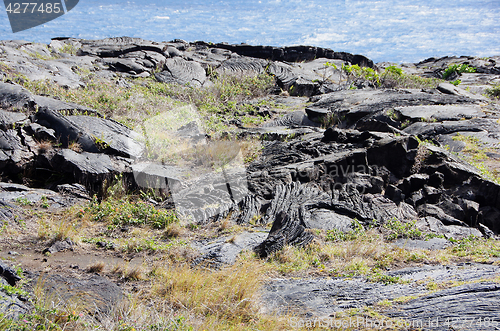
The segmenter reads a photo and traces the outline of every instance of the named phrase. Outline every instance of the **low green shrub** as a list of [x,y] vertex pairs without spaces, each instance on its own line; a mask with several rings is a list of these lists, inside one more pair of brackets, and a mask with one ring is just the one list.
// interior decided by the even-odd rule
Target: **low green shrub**
[[347,231],[349,232],[344,232],[337,229],[327,230],[326,240],[331,241],[350,241],[355,240],[364,235],[365,235],[366,232],[363,226],[359,221],[355,220],[352,223],[352,230]]
[[486,89],[486,95],[492,98],[500,99],[500,83],[497,84],[490,88]]
[[381,226],[389,233],[386,236],[387,240],[394,240],[400,238],[418,239],[422,237],[422,233],[415,225],[417,221],[408,222],[404,222],[394,218],[387,221]]
[[463,73],[472,73],[476,72],[476,68],[468,65],[466,64],[450,64],[447,69],[445,69],[442,75],[443,79],[447,80],[450,77],[455,73],[459,74],[459,75]]
[[123,225],[148,225],[154,228],[165,228],[170,224],[178,221],[177,216],[173,210],[158,209],[150,203],[142,201],[131,201],[127,198],[123,198],[118,200],[113,199],[109,199],[99,202],[95,196],[87,207],[80,211],[78,216],[88,215],[94,221],[106,222],[116,226]]

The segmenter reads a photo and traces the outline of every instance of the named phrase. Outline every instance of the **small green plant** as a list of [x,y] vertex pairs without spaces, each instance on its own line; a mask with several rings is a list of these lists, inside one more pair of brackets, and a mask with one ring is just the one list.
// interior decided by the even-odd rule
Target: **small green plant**
[[459,76],[463,73],[472,73],[476,72],[476,68],[468,65],[466,64],[450,64],[447,69],[445,69],[442,75],[443,79],[447,80],[450,77],[456,72]]
[[399,76],[403,76],[403,70],[400,68],[393,65],[391,66],[386,67],[384,74],[389,74]]
[[100,138],[95,136],[93,137],[94,141],[94,142],[99,150],[107,150],[105,149],[109,148],[109,144],[103,139],[105,138]]
[[326,239],[330,241],[350,241],[355,240],[360,237],[364,235],[366,233],[364,227],[359,221],[355,220],[352,223],[352,229],[347,232],[344,232],[340,230],[336,229],[328,230],[327,232]]
[[397,276],[392,276],[383,274],[379,272],[372,273],[374,274],[369,275],[368,280],[372,282],[378,282],[382,283],[386,285],[391,284],[395,284],[400,283],[402,282],[401,277]]
[[65,44],[64,46],[59,49],[59,53],[65,53],[74,55],[76,54],[78,50],[77,47],[71,44]]
[[386,115],[390,118],[395,121],[398,121],[400,118],[400,114],[398,113],[393,109],[389,109],[386,113]]
[[19,197],[15,199],[16,202],[23,206],[25,206],[32,205],[33,203],[33,202],[24,197]]
[[403,222],[394,218],[387,221],[381,227],[388,232],[386,236],[387,240],[394,240],[398,238],[404,238],[417,239],[422,237],[422,233],[415,225],[417,221],[407,222]]
[[40,201],[40,205],[41,207],[46,209],[50,207],[50,205],[48,201],[48,198],[46,196],[42,196]]
[[158,209],[148,202],[140,201],[131,201],[126,198],[117,200],[110,198],[104,201],[99,202],[95,196],[94,198],[84,210],[84,215],[90,215],[90,218],[94,221],[106,222],[113,226],[132,225],[148,225],[154,228],[164,228],[170,224],[178,221],[176,213],[172,210]]
[[5,292],[9,295],[15,295],[26,299],[30,297],[30,296],[28,292],[20,288],[15,286],[11,286],[7,284],[3,285],[0,285],[0,289]]
[[342,65],[342,71],[345,72],[348,79],[348,84],[351,86],[349,87],[354,89],[353,81],[352,80],[356,78],[360,78],[372,82],[376,86],[380,86],[380,77],[376,71],[371,68],[367,67],[361,67],[358,65]]
[[489,97],[497,99],[500,99],[500,83],[497,84],[490,88],[486,89],[486,95]]
[[433,78],[426,78],[411,74],[405,74],[401,68],[394,66],[388,66],[380,75],[380,85],[387,88],[435,88],[444,80]]
[[411,124],[411,121],[407,119],[406,121],[405,119],[405,121],[401,123],[400,127],[402,128],[400,129],[405,129],[407,127]]

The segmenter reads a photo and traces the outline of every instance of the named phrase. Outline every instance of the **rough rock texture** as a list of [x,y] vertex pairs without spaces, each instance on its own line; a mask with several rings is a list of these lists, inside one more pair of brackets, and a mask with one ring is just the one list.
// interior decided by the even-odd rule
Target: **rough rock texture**
[[176,58],[172,59],[167,59],[165,63],[165,67],[163,71],[155,74],[156,79],[161,82],[166,83],[177,83],[183,85],[187,85],[195,87],[199,87],[203,85],[206,80],[206,75],[204,70],[199,63],[192,61],[187,61],[181,58]]
[[58,275],[39,275],[33,274],[29,276],[32,280],[37,281],[48,296],[53,296],[54,303],[60,301],[62,305],[69,305],[73,300],[78,300],[79,307],[93,315],[96,314],[109,314],[122,306],[127,301],[121,290],[116,284],[101,276],[92,275],[86,279],[78,279],[73,277]]
[[[458,316],[471,318],[479,316],[492,319],[498,319],[494,302],[500,295],[500,286],[496,283],[486,281],[477,283],[481,279],[493,279],[499,275],[500,271],[499,266],[471,265],[447,266],[409,268],[387,273],[387,275],[410,281],[410,284],[394,284],[372,283],[360,278],[348,279],[332,279],[322,278],[294,280],[290,279],[277,279],[268,283],[264,296],[268,309],[284,312],[288,309],[298,310],[303,317],[313,317],[332,316],[336,312],[352,308],[362,308],[366,306],[372,306],[383,300],[392,300],[403,297],[416,297],[403,304],[393,304],[388,313],[389,316],[402,318],[406,320],[422,320],[430,318],[438,318],[441,322],[441,328],[447,317]],[[427,285],[430,281],[438,283],[455,282],[464,282],[469,283],[429,293]],[[473,328],[477,330],[487,330],[487,328]]]
[[74,243],[69,239],[67,239],[63,241],[57,241],[51,245],[51,246],[43,250],[42,253],[46,254],[48,253],[53,254],[58,252],[62,252],[68,250],[72,250]]
[[11,183],[0,183],[0,202],[3,206],[0,211],[6,219],[14,218],[17,213],[13,204],[18,201],[25,201],[30,204],[45,204],[43,208],[50,209],[55,209],[69,207],[90,199],[89,194],[85,187],[79,184],[64,184],[57,187],[58,191],[52,191],[54,190],[30,188],[24,185]]
[[251,250],[265,239],[268,234],[264,231],[259,232],[243,232],[228,238],[224,237],[213,241],[196,243],[193,244],[194,248],[200,252],[201,256],[195,260],[195,264],[204,264],[208,263],[212,266],[220,266],[226,264],[234,264],[241,251],[246,250]]
[[21,280],[21,279],[14,269],[10,267],[3,262],[0,261],[0,285],[3,288],[0,291],[0,314],[2,314],[4,318],[15,318],[22,314],[29,312],[29,303],[26,302],[27,298],[21,297],[15,293],[10,294],[3,289],[4,286],[15,286],[17,282]]
[[[17,202],[52,208],[66,207],[89,199],[91,194],[100,194],[104,184],[120,174],[131,188],[154,188],[169,197],[162,207],[176,206],[180,215],[200,224],[227,220],[243,226],[273,224],[270,231],[244,232],[234,237],[192,244],[201,256],[196,262],[218,266],[234,263],[241,250],[254,249],[263,258],[287,245],[307,245],[314,237],[315,229],[351,231],[354,218],[363,226],[382,225],[394,219],[404,222],[415,222],[420,230],[440,237],[428,241],[400,239],[393,243],[405,249],[442,249],[455,240],[472,236],[497,238],[500,233],[500,185],[489,178],[482,167],[476,168],[453,153],[470,150],[470,141],[487,157],[485,166],[497,164],[500,157],[500,106],[481,94],[500,80],[500,58],[451,57],[431,58],[416,64],[400,64],[403,71],[426,77],[442,78],[444,70],[451,64],[467,64],[477,68],[477,73],[454,74],[448,80],[462,80],[459,87],[442,81],[436,88],[408,89],[379,88],[373,83],[358,78],[351,86],[338,68],[353,64],[381,71],[391,63],[375,64],[365,57],[318,47],[303,46],[283,47],[195,43],[178,40],[158,43],[136,38],[121,37],[99,40],[56,38],[48,45],[19,41],[0,41],[0,217],[9,225],[23,214]],[[113,81],[124,89],[131,88],[129,79],[150,77],[158,81],[201,89],[210,87],[214,76],[271,74],[276,80],[275,92],[283,96],[245,102],[257,115],[271,118],[263,126],[248,128],[237,118],[230,121],[238,138],[259,137],[263,142],[262,154],[252,162],[233,171],[206,173],[196,178],[188,178],[189,167],[155,163],[146,157],[144,140],[140,134],[90,108],[44,95],[34,95],[22,86],[27,79],[31,81],[48,80],[68,90],[84,87],[86,83],[81,74],[85,70],[102,80]],[[392,284],[370,283],[363,279],[276,280],[271,283],[264,294],[270,310],[298,307],[311,316],[327,316],[337,311],[375,305],[378,301],[413,295],[418,297],[387,309],[386,315],[410,320],[452,317],[494,317],[499,285],[491,280],[498,276],[498,266],[461,266],[422,267],[389,272],[385,275],[410,280],[412,284]],[[83,280],[50,275],[47,287],[68,301],[75,291],[87,294],[90,310],[97,308],[107,312],[121,299],[121,292],[115,285],[97,276]],[[426,277],[440,283],[452,280],[470,282],[429,294],[425,286]],[[17,315],[26,309],[19,300],[0,291],[0,310],[10,306]],[[190,140],[203,141],[208,137],[191,125],[185,125],[176,134]],[[72,247],[69,242],[58,242],[47,250],[54,252]]]

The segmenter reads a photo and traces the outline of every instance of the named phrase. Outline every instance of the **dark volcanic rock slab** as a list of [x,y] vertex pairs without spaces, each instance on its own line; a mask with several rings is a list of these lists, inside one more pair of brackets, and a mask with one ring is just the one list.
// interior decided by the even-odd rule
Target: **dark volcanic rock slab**
[[122,37],[116,37],[112,38],[108,38],[99,40],[79,40],[82,46],[77,55],[90,55],[105,58],[109,58],[118,57],[130,53],[140,51],[150,51],[162,54],[164,46],[157,43],[151,42],[140,38]]
[[[27,314],[30,310],[29,304],[25,302],[21,301],[17,294],[13,293],[14,294],[8,294],[5,290],[0,290],[0,314],[2,314],[3,318],[15,319],[19,317],[19,316],[23,314]],[[9,285],[4,278],[0,278],[0,286],[5,286]]]
[[479,283],[468,284],[445,290],[418,298],[407,303],[388,313],[390,317],[400,318],[413,324],[424,321],[423,326],[433,330],[450,330],[450,327],[454,329],[481,330],[494,330],[500,328],[500,318],[498,314],[498,303],[500,299],[500,284],[491,282]]
[[112,154],[127,157],[139,158],[142,154],[144,150],[144,145],[140,143],[140,135],[136,132],[117,122],[102,118],[87,116],[68,116],[67,118],[77,125],[79,128],[83,129],[86,134],[90,136],[98,139],[103,143],[107,145],[106,152]]
[[261,257],[266,257],[272,253],[280,250],[286,246],[284,245],[289,245],[304,246],[310,243],[314,238],[312,234],[306,231],[304,224],[294,215],[290,217],[286,212],[282,211],[277,214],[267,238],[255,248],[256,253]]
[[429,121],[433,120],[438,121],[445,121],[449,120],[454,121],[458,121],[464,119],[470,119],[476,117],[481,117],[485,116],[480,107],[476,105],[435,105],[431,106],[413,106],[397,108],[396,109],[400,114],[406,118],[419,121],[420,120]]
[[20,294],[15,293],[11,293],[6,289],[2,288],[5,286],[15,286],[21,279],[14,269],[6,264],[0,260],[0,314],[2,314],[3,318],[9,318],[13,319],[17,318],[21,314],[26,314],[29,310],[29,303],[25,302],[27,298],[21,298]]
[[165,69],[161,72],[155,74],[156,79],[161,82],[166,83],[176,83],[182,85],[189,85],[195,87],[199,87],[203,85],[207,78],[205,71],[202,66],[198,63],[193,61],[187,61],[179,57],[175,57],[177,58],[167,59],[165,63]]
[[254,46],[245,44],[231,45],[223,43],[213,44],[213,45],[206,43],[200,42],[197,44],[202,44],[207,47],[225,49],[229,50],[240,55],[277,61],[295,62],[310,61],[319,58],[337,59],[349,62],[364,67],[374,67],[373,62],[369,59],[362,55],[355,55],[343,52],[335,52],[331,49],[311,46],[292,46],[284,47],[262,46]]
[[53,168],[59,172],[70,177],[72,181],[85,185],[92,193],[99,192],[102,188],[102,184],[105,179],[111,179],[113,175],[126,172],[131,160],[113,157],[105,154],[89,153],[88,152],[78,153],[69,149],[63,149],[56,153],[50,162]]
[[82,129],[66,117],[55,111],[45,108],[41,108],[35,115],[35,122],[41,125],[54,130],[63,147],[68,147],[70,143],[75,142],[79,143],[81,147],[84,151],[95,153],[99,151],[91,136],[82,131]]
[[244,232],[235,235],[229,238],[222,238],[214,242],[206,243],[196,243],[192,245],[198,249],[202,255],[196,262],[197,264],[202,263],[208,263],[212,265],[234,264],[238,255],[244,250],[251,250],[256,246],[265,240],[268,234],[267,232]]
[[36,281],[38,278],[42,290],[44,290],[46,296],[52,296],[54,303],[69,306],[77,298],[79,306],[82,309],[91,314],[111,314],[121,307],[126,302],[126,298],[119,287],[114,283],[103,277],[95,275],[90,275],[85,279],[80,279],[55,274],[57,275],[33,275],[32,279]]
[[[6,219],[11,219],[19,216],[15,206],[15,202],[21,199],[28,203],[37,205],[43,203],[44,207],[48,209],[62,208],[69,207],[90,199],[87,191],[83,186],[76,184],[71,185],[67,184],[61,186],[60,192],[44,189],[31,188],[21,184],[7,183],[0,182],[0,215],[4,215]],[[73,188],[73,191],[79,188],[79,194],[71,193],[69,188]],[[62,189],[67,186],[66,190]]]
[[0,130],[0,173],[3,175],[10,175],[18,173],[33,160],[34,155],[27,146],[23,145],[23,140],[16,130],[9,129],[5,131]]
[[33,97],[31,93],[27,90],[19,85],[0,82],[0,108],[8,110],[26,110],[33,111],[35,106],[35,102]]
[[474,103],[476,101],[462,96],[446,95],[435,93],[429,93],[418,91],[386,90],[362,90],[350,90],[334,92],[319,96],[313,97],[312,101],[314,102],[313,107],[324,108],[341,116],[349,123],[353,124],[358,120],[367,115],[373,114],[380,111],[406,106],[435,105]]
[[19,124],[26,121],[27,120],[27,116],[23,113],[17,112],[13,112],[5,111],[0,109],[0,129],[4,131],[11,129],[15,127]]
[[263,127],[280,127],[278,126],[295,127],[307,126],[314,127],[320,127],[321,123],[311,121],[309,116],[303,111],[298,110],[284,115],[270,122],[263,125]]
[[34,96],[34,99],[39,108],[45,108],[53,111],[69,113],[71,114],[77,112],[75,113],[83,114],[96,115],[102,117],[96,110],[83,106],[73,103],[63,101],[48,97],[42,96]]
[[451,121],[446,121],[433,123],[421,122],[417,122],[409,126],[402,131],[405,133],[418,136],[424,139],[457,132],[478,132],[485,131],[495,133],[500,131],[500,126],[494,119],[474,118],[469,120]]
[[233,75],[238,74],[255,75],[263,73],[269,62],[262,59],[243,56],[233,55],[228,59],[224,61],[218,66],[216,70],[221,73],[231,74]]
[[[408,320],[419,320],[438,317],[443,323],[446,318],[459,316],[468,317],[498,318],[495,302],[500,294],[500,285],[487,280],[500,276],[500,270],[499,266],[477,265],[423,267],[406,268],[386,274],[393,277],[399,277],[410,282],[405,284],[394,284],[372,283],[360,278],[349,279],[341,278],[334,279],[328,278],[304,279],[278,279],[270,281],[264,289],[263,300],[268,310],[275,312],[282,312],[297,311],[299,316],[310,317],[330,316],[337,312],[353,308],[361,308],[374,305],[383,300],[393,300],[398,298],[416,296],[406,304],[399,305],[394,303],[387,314],[392,317],[398,317]],[[442,284],[453,282],[468,282],[472,283],[438,291],[432,294],[428,293],[427,282]],[[471,328],[471,330],[490,330],[482,328]]]

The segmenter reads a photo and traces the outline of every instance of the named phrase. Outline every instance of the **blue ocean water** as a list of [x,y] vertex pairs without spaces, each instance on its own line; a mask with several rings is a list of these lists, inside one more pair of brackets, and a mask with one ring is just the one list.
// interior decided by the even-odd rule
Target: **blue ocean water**
[[71,37],[91,39],[119,36],[137,37],[157,41],[167,41],[177,38],[189,41],[203,40],[209,42],[247,43],[254,45],[269,45],[280,46],[304,44],[331,48],[336,51],[343,51],[365,55],[375,61],[416,62],[432,56],[457,55],[468,55],[483,56],[500,55],[500,0],[490,0],[300,0],[187,0],[183,1],[155,0],[120,1],[114,0],[81,0],[75,8],[63,16],[55,20],[22,32],[12,33],[4,7],[0,4],[0,39],[18,39],[49,43],[52,37]]

